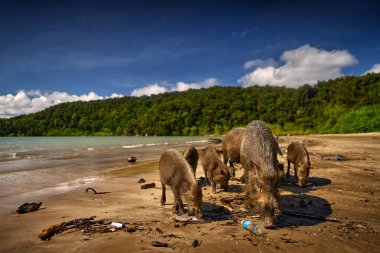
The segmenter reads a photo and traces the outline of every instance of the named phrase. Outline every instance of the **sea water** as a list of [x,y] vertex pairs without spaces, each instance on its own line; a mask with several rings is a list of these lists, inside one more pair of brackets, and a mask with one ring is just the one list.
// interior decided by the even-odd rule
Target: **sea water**
[[126,166],[128,156],[135,156],[140,163],[146,161],[159,158],[161,152],[167,148],[182,147],[186,144],[207,145],[208,137],[189,137],[123,136],[121,137],[0,137],[0,202],[21,195],[25,198],[65,191],[89,183],[103,179],[98,175],[103,171]]

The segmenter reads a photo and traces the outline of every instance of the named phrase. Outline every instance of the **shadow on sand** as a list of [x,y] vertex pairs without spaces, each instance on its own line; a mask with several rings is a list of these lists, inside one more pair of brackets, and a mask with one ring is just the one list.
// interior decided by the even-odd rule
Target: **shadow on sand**
[[310,226],[318,224],[323,222],[335,220],[327,218],[332,212],[331,206],[328,201],[322,198],[306,194],[293,194],[291,195],[286,195],[281,197],[279,206],[281,213],[278,217],[277,221],[278,227],[289,227]]
[[233,184],[229,184],[228,191],[230,193],[239,193],[243,192],[243,185]]
[[206,221],[214,221],[227,220],[230,218],[231,214],[231,212],[226,208],[220,205],[215,204],[208,202],[203,202],[203,210],[204,214],[203,219]]
[[331,184],[331,180],[329,179],[317,177],[309,177],[308,180],[306,187],[298,187],[297,183],[296,178],[291,176],[292,177],[286,178],[286,183],[284,187],[283,185],[284,190],[299,194],[302,193],[307,193],[315,190],[322,186],[325,186]]

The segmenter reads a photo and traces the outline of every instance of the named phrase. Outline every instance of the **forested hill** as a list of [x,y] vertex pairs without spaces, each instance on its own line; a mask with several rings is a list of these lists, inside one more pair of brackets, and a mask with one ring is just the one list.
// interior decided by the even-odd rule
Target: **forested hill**
[[60,104],[33,114],[20,116],[10,119],[0,119],[0,136],[57,136],[80,135],[123,135],[127,134],[136,135],[196,135],[223,134],[233,127],[244,126],[253,120],[259,119],[269,123],[273,131],[278,134],[295,133],[343,133],[380,131],[380,74],[368,74],[364,76],[339,78],[334,80],[320,82],[314,86],[306,85],[296,89],[282,87],[260,86],[254,86],[246,88],[238,87],[214,87],[206,89],[167,93],[146,97],[128,97],[86,102],[75,102]]

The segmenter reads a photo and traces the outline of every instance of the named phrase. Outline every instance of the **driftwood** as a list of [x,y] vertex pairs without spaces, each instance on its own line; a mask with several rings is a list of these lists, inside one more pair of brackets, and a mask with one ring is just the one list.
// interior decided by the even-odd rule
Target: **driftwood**
[[98,193],[95,189],[88,187],[90,188],[88,188],[85,190],[86,192],[91,191],[93,191],[94,194],[98,194]]
[[91,191],[95,194],[107,194],[111,192],[98,192],[93,188],[90,187],[85,190],[87,192]]
[[145,184],[141,185],[141,189],[155,188],[153,187],[155,187],[155,183],[147,183],[149,184]]
[[321,216],[316,216],[309,214],[304,214],[296,213],[288,211],[281,211],[281,213],[286,215],[298,217],[311,219],[323,221],[336,222],[340,223],[341,221],[337,219],[333,218],[329,218]]
[[111,232],[111,231],[108,226],[105,225],[103,220],[94,220],[95,216],[94,216],[87,218],[83,218],[71,220],[67,222],[63,222],[59,224],[49,226],[49,227],[45,229],[39,234],[39,238],[42,240],[49,240],[56,234],[58,234],[70,229],[79,229],[83,230],[84,233],[93,233],[98,232],[100,233]]
[[42,202],[38,202],[40,203],[25,203],[18,207],[17,209],[17,213],[21,214],[35,211],[39,209],[42,204]]
[[156,241],[152,241],[151,244],[152,246],[157,247],[168,247],[168,244],[164,242]]
[[64,222],[61,223],[56,225],[53,225],[43,230],[39,237],[42,240],[49,240],[56,234],[63,232],[65,229],[65,227],[66,223]]

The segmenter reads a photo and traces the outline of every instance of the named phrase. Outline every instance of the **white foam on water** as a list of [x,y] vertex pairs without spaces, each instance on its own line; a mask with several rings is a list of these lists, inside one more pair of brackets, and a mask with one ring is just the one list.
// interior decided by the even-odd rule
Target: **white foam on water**
[[139,144],[137,145],[129,145],[121,146],[126,149],[135,148],[142,147],[145,145],[143,144]]
[[195,141],[188,141],[184,142],[187,144],[198,143],[206,143],[209,141],[207,140],[199,140]]

